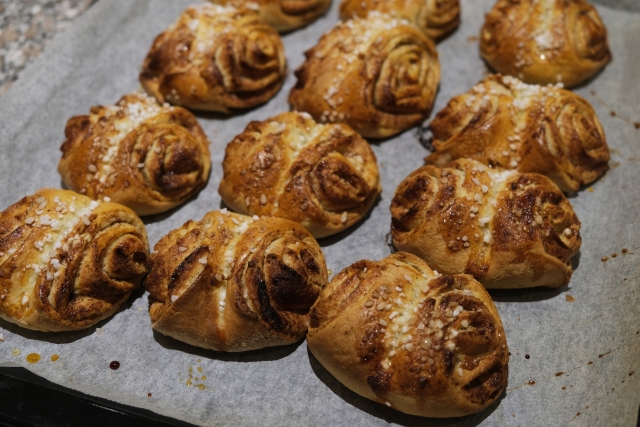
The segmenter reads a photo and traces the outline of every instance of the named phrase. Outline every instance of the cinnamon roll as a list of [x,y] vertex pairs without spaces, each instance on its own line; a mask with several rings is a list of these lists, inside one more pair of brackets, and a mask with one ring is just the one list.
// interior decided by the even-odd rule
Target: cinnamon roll
[[515,78],[508,76],[492,75],[477,84],[469,92],[455,97],[435,117],[430,126],[434,138],[432,144],[435,151],[424,160],[428,163],[442,166],[452,160],[465,157],[474,159],[493,167],[512,169],[522,172],[535,172],[550,177],[564,192],[575,191],[599,178],[607,169],[610,156],[604,132],[596,113],[587,101],[575,93],[552,86],[527,85]]
[[223,163],[224,175],[219,187],[219,192],[225,203],[235,211],[245,214],[270,215],[290,219],[302,224],[317,238],[337,233],[359,221],[370,209],[381,192],[378,169],[375,155],[367,142],[348,126],[343,124],[318,125],[307,113],[288,112],[262,122],[253,122],[227,146]]
[[354,17],[366,17],[370,11],[378,11],[399,18],[405,19],[413,23],[432,39],[436,40],[440,39],[457,28],[460,22],[460,0],[342,0],[340,7],[340,19],[345,21]]
[[89,115],[72,117],[68,122],[65,131],[66,139],[61,148],[63,155],[58,165],[58,169],[66,185],[71,189],[95,199],[105,197],[129,207],[141,216],[163,212],[183,203],[204,187],[209,176],[210,164],[209,142],[193,114],[183,108],[158,105],[154,99],[140,93],[132,93],[123,97],[115,106],[93,106]]
[[325,259],[315,239],[300,224],[280,218],[252,217],[231,213],[224,210],[207,213],[201,221],[189,221],[160,240],[150,258],[151,271],[144,284],[150,295],[150,314],[153,328],[161,333],[193,345],[216,350],[237,352],[293,343],[304,337],[308,326],[308,312],[327,280]]
[[437,53],[433,42],[416,27],[407,21],[393,18],[374,11],[365,19],[354,19],[338,25],[322,37],[317,45],[305,53],[307,60],[295,73],[298,80],[289,97],[289,101],[296,110],[309,112],[317,121],[324,123],[344,122],[365,137],[380,138],[392,136],[421,122],[431,110],[440,78],[440,70]]
[[540,174],[521,174],[514,171],[497,171],[471,159],[459,159],[441,168],[429,165],[421,167],[409,175],[398,187],[391,204],[393,242],[398,249],[412,253],[423,259],[433,268],[445,274],[467,273],[472,275],[487,288],[524,288],[540,286],[559,287],[568,284],[572,273],[571,259],[581,246],[580,223],[569,202],[553,182]]
[[488,407],[502,394],[507,384],[508,370],[508,351],[504,330],[497,309],[485,289],[469,275],[443,275],[433,270],[422,260],[408,253],[399,252],[378,262],[362,260],[344,269],[324,288],[311,311],[311,322],[307,338],[308,348],[326,369],[348,388],[365,397],[405,413],[428,417],[456,417],[478,412]]
[[286,60],[281,39],[275,30],[263,22],[255,11],[207,3],[186,9],[176,22],[156,38],[144,62],[140,76],[140,80],[144,88],[161,103],[167,102],[193,109],[228,113],[262,104],[274,96],[282,85],[286,76]]
[[43,331],[66,331],[86,328],[113,314],[139,285],[147,270],[148,241],[143,223],[130,209],[118,204],[92,200],[85,196],[67,190],[41,189],[33,195],[25,197],[0,213],[0,317],[25,328]]
[[210,0],[215,3],[232,6],[238,8],[248,8],[256,10],[262,20],[275,29],[280,32],[287,32],[307,25],[314,21],[326,12],[329,8],[331,4],[331,0]]
[[602,69],[611,58],[607,40],[607,32],[595,8],[584,0],[498,0],[492,10],[488,13],[480,35],[480,49],[481,55],[493,69],[500,73],[515,76],[528,83],[542,84],[561,83],[568,87],[573,87],[585,81]]

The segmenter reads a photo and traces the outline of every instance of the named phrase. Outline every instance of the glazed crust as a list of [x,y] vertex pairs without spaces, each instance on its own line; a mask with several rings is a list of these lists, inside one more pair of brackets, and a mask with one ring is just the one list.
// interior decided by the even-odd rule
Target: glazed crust
[[144,62],[140,76],[140,80],[144,88],[161,103],[167,102],[193,109],[227,113],[256,106],[272,98],[280,89],[286,76],[286,60],[281,39],[275,30],[263,22],[255,11],[206,3],[186,9],[176,22],[156,38]]
[[300,225],[292,221],[278,218],[253,218],[225,211],[209,212],[201,221],[189,221],[160,240],[150,258],[151,271],[143,284],[150,294],[150,314],[153,328],[162,333],[195,346],[216,350],[237,352],[293,343],[303,338],[308,326],[308,312],[328,280],[324,256],[315,239]]
[[311,310],[311,322],[307,338],[308,348],[326,369],[348,388],[365,397],[405,413],[428,417],[452,417],[466,415],[484,410],[501,395],[507,384],[508,370],[508,351],[504,330],[494,303],[482,285],[468,275],[443,276],[435,272],[422,260],[408,253],[399,252],[378,262],[364,260],[347,267],[328,284]]
[[179,107],[160,106],[154,99],[139,93],[132,93],[123,97],[115,106],[95,106],[88,115],[72,117],[67,123],[65,131],[66,139],[61,148],[63,155],[57,167],[66,185],[71,189],[96,199],[106,196],[133,209],[138,215],[148,215],[163,212],[183,203],[204,187],[209,176],[210,162],[209,142],[193,114]]
[[398,187],[391,204],[393,242],[397,248],[417,255],[438,271],[448,274],[468,273],[472,275],[487,288],[524,288],[540,286],[559,287],[568,284],[572,271],[570,259],[578,252],[581,243],[580,224],[569,202],[553,182],[540,174],[522,174],[511,171],[497,172],[473,160],[459,159],[442,168],[429,165],[420,168],[409,175]]
[[306,52],[306,61],[295,73],[298,79],[297,83],[290,93],[289,100],[295,110],[309,112],[318,122],[344,122],[364,137],[381,138],[392,136],[421,122],[430,112],[438,86],[440,75],[438,56],[433,42],[416,27],[407,21],[395,19],[374,11],[365,19],[354,19],[338,25],[323,35],[318,44]]
[[96,202],[87,197],[66,190],[42,189],[24,198],[0,213],[0,317],[24,328],[43,331],[68,331],[86,328],[113,314],[138,286],[147,270],[148,241],[144,225],[132,210],[116,203]]
[[493,167],[512,169],[525,173],[532,172],[543,174],[551,179],[565,192],[575,191],[599,178],[607,171],[610,154],[603,129],[594,110],[587,101],[575,93],[552,86],[545,87],[525,84],[515,78],[493,75],[480,82],[470,92],[454,97],[436,116],[430,125],[434,138],[432,144],[435,151],[425,159],[426,163],[442,166],[454,159],[471,158]]
[[457,28],[460,22],[460,0],[342,0],[340,7],[340,19],[344,21],[356,17],[365,18],[371,10],[387,14],[397,18],[405,19],[413,23],[432,39],[437,40],[442,38]]
[[238,8],[254,8],[260,16],[263,21],[275,29],[279,32],[287,32],[308,25],[324,14],[328,10],[331,5],[331,0],[210,0],[215,3],[232,6]]
[[595,8],[584,0],[499,0],[494,7],[487,15],[480,37],[480,54],[494,70],[500,73],[515,76],[528,83],[545,84],[562,82],[566,87],[573,87],[585,81],[602,69],[611,58],[607,40],[607,32]]
[[367,142],[348,126],[343,124],[318,125],[307,113],[284,113],[262,122],[253,122],[227,146],[223,163],[224,175],[219,187],[219,192],[225,204],[235,211],[244,214],[270,215],[293,220],[302,224],[317,238],[337,233],[356,223],[369,211],[381,192],[378,169],[375,155]]

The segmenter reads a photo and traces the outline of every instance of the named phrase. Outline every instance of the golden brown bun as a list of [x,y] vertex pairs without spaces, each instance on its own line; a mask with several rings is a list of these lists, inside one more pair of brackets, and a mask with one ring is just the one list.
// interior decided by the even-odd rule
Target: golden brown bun
[[113,314],[138,286],[147,270],[148,241],[143,223],[130,209],[116,203],[96,202],[87,197],[67,190],[42,189],[0,212],[0,317],[25,328],[43,331],[66,331],[86,328]]
[[275,30],[261,21],[257,13],[248,9],[238,9],[205,3],[186,9],[176,22],[156,38],[144,62],[140,76],[140,80],[144,88],[161,103],[167,102],[193,109],[230,113],[234,110],[252,107],[266,102],[278,92],[286,76],[286,60],[281,39]]
[[287,32],[307,25],[314,21],[326,12],[329,8],[331,4],[331,0],[210,0],[215,3],[232,6],[238,8],[247,8],[256,10],[262,20],[275,29],[280,32]]
[[195,346],[222,351],[244,351],[292,343],[301,339],[307,330],[309,310],[327,280],[327,270],[323,253],[314,238],[300,225],[292,221],[278,218],[253,218],[229,212],[225,209],[208,213],[201,221],[189,221],[160,240],[150,258],[151,271],[144,284],[150,295],[150,314],[153,328],[162,333]]
[[422,260],[408,253],[399,252],[378,262],[362,260],[344,269],[324,288],[311,311],[311,322],[307,338],[308,348],[327,370],[346,386],[360,395],[405,413],[429,417],[452,417],[466,415],[484,410],[501,395],[507,384],[508,370],[508,351],[503,326],[493,301],[483,287],[469,275],[444,276],[435,272]]
[[93,106],[89,115],[72,117],[67,123],[65,131],[66,139],[61,148],[63,156],[59,163],[58,169],[66,185],[71,189],[95,199],[106,197],[131,208],[139,215],[148,215],[163,212],[183,203],[206,185],[210,169],[209,141],[192,113],[180,107],[161,106],[152,98],[140,93],[133,93],[124,96],[115,106]]
[[426,163],[442,166],[454,159],[466,157],[496,167],[543,174],[551,179],[565,192],[578,190],[582,186],[593,182],[607,170],[610,156],[603,129],[591,105],[583,98],[569,91],[550,86],[545,87],[525,84],[513,77],[492,75],[476,85],[471,91],[453,98],[444,109],[440,111],[430,125],[434,137],[433,144],[434,152],[425,159]]
[[580,223],[567,199],[552,181],[540,174],[522,174],[512,171],[495,171],[478,162],[468,159],[459,159],[442,168],[430,165],[424,166],[413,172],[399,185],[391,204],[393,242],[397,248],[417,255],[435,269],[446,274],[470,273],[487,288],[523,288],[540,286],[557,287],[568,284],[572,273],[570,258],[578,252],[581,244]]
[[262,122],[253,122],[227,146],[223,165],[224,175],[219,188],[219,193],[226,204],[235,211],[245,214],[270,215],[293,220],[302,224],[317,238],[335,234],[358,222],[370,209],[381,192],[378,169],[375,155],[367,142],[348,126],[343,124],[317,125],[307,113],[287,112]]
[[498,0],[495,6],[487,15],[480,37],[480,49],[481,55],[493,69],[500,73],[519,77],[525,82],[538,84],[561,83],[568,87],[576,86],[596,74],[611,58],[607,40],[607,32],[596,10],[584,0]]
[[433,42],[416,27],[407,21],[395,19],[374,11],[365,19],[354,19],[338,25],[330,31],[324,34],[317,45],[305,53],[307,60],[295,73],[299,80],[288,97],[295,110],[309,112],[318,122],[344,122],[365,137],[380,138],[392,136],[421,122],[430,112],[438,86],[440,75],[438,56]]
[[423,31],[427,36],[435,40],[439,39],[456,29],[460,22],[460,0],[342,0],[340,7],[340,19],[344,21],[356,17],[365,18],[370,11],[376,11],[410,21]]

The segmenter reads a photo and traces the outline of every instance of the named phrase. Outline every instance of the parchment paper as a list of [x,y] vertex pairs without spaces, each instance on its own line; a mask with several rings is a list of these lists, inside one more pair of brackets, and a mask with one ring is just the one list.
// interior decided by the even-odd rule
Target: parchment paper
[[[354,394],[334,379],[308,352],[305,343],[242,354],[227,354],[198,349],[153,332],[147,312],[148,302],[146,293],[138,291],[116,315],[85,331],[73,333],[36,333],[1,320],[0,362],[16,363],[52,381],[97,396],[140,407],[200,425],[333,425],[528,426],[635,426],[640,398],[640,296],[639,288],[640,132],[632,123],[640,120],[640,71],[640,13],[620,10],[625,1],[615,1],[616,10],[597,6],[607,27],[614,59],[596,79],[576,91],[592,103],[602,121],[612,152],[611,168],[601,180],[569,198],[582,222],[583,243],[570,285],[562,289],[491,292],[503,320],[511,353],[509,387],[501,399],[487,410],[465,418],[438,420],[407,416]],[[62,185],[56,169],[67,118],[87,113],[92,105],[115,103],[123,94],[138,88],[137,72],[153,40],[191,1],[163,0],[103,0],[58,37],[0,101],[0,210],[42,187]],[[385,239],[390,227],[389,204],[398,183],[421,164],[427,150],[419,141],[417,128],[397,137],[372,144],[380,164],[384,194],[369,216],[351,230],[321,241],[330,268],[335,273],[359,259],[380,259],[391,253]],[[252,120],[262,120],[288,109],[287,96],[296,79],[290,72],[280,94],[262,107],[231,117],[204,115],[198,117],[212,143],[212,174],[207,186],[196,199],[166,214],[145,219],[152,245],[170,230],[222,206],[217,191],[225,145]],[[494,0],[462,0],[462,27],[438,46],[443,73],[434,111],[441,109],[452,96],[466,91],[483,77],[485,67],[478,54],[477,34]],[[291,71],[303,63],[303,52],[337,22],[337,0],[330,12],[312,25],[283,37]],[[43,356],[39,363],[28,364],[24,357],[32,351]],[[108,369],[112,359],[121,362],[120,370]],[[186,385],[192,369],[192,384],[204,384],[204,389]],[[49,359],[54,353],[60,356],[55,363]]]

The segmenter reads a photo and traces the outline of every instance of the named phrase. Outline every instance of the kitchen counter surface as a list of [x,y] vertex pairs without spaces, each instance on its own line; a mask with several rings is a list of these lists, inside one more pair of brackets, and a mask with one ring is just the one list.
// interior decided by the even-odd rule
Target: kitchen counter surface
[[23,69],[32,62],[41,52],[54,35],[70,26],[73,21],[98,0],[1,0],[0,5],[0,96],[6,92],[9,88],[19,77]]

